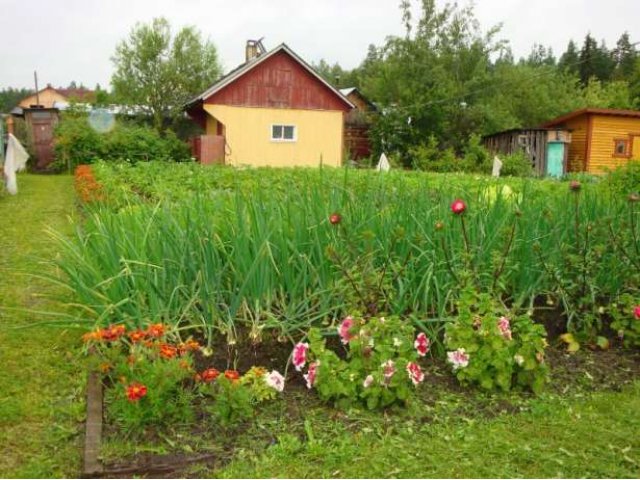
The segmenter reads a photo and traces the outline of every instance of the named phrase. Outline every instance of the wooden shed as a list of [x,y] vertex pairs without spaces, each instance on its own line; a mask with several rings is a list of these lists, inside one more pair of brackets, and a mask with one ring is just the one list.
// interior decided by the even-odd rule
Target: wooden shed
[[632,159],[640,160],[640,111],[591,108],[584,108],[567,114],[547,122],[542,126],[549,129],[571,129],[573,138],[568,150],[568,172],[578,172],[603,173],[610,169],[625,165]]
[[530,159],[535,173],[540,176],[552,176],[559,177],[567,172],[568,146],[571,142],[572,136],[570,130],[555,128],[530,128],[528,129],[512,129],[484,136],[482,140],[483,145],[493,154],[511,155],[520,151],[524,152]]
[[355,87],[340,89],[340,91],[355,107],[350,112],[345,115],[345,124],[344,128],[345,146],[352,160],[358,160],[371,156],[371,151],[370,130],[374,115],[378,112],[377,107],[370,101]]

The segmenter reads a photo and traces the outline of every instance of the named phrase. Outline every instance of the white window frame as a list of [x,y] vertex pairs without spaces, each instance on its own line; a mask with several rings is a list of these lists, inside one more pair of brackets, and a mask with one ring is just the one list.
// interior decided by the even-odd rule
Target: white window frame
[[[269,134],[271,142],[284,143],[290,143],[297,142],[298,137],[297,133],[297,126],[293,124],[271,124],[270,127]],[[284,131],[285,127],[289,127],[293,128],[293,138],[289,139],[283,138],[274,138],[273,131],[274,127],[282,127],[282,133],[284,137]]]

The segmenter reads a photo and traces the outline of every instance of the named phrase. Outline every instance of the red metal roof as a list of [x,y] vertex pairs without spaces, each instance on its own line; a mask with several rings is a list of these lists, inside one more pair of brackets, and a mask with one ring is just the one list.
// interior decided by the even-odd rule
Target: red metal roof
[[[334,87],[325,80],[320,75],[284,43],[274,49],[237,67],[185,106],[187,110],[199,103],[216,103],[247,106],[277,106],[283,108],[297,108],[351,110],[355,106]],[[266,64],[271,64],[275,68],[269,68]]]
[[636,117],[640,118],[640,111],[634,110],[607,109],[601,108],[585,108],[568,113],[546,122],[541,125],[542,128],[555,126],[577,117],[588,114],[607,115],[614,116]]

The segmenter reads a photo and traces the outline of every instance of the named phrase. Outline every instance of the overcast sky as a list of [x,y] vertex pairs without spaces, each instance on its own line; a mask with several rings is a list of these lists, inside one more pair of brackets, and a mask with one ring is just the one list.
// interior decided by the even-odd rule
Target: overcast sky
[[[325,59],[331,63],[338,62],[345,68],[356,67],[365,56],[369,44],[381,45],[387,36],[403,34],[399,0],[48,0],[0,0],[0,87],[33,87],[33,70],[38,70],[40,85],[66,86],[73,80],[92,88],[98,83],[108,86],[112,70],[111,57],[118,41],[125,37],[136,22],[147,22],[157,16],[165,16],[175,29],[187,25],[194,25],[216,45],[225,71],[243,62],[245,40],[265,37],[264,43],[268,50],[284,41],[310,63]],[[611,47],[626,29],[634,42],[639,40],[640,0],[476,0],[475,14],[485,30],[498,23],[503,23],[501,37],[509,40],[516,58],[527,55],[535,41],[550,46],[558,56],[573,37],[580,45],[587,31]],[[437,0],[440,6],[446,2]]]

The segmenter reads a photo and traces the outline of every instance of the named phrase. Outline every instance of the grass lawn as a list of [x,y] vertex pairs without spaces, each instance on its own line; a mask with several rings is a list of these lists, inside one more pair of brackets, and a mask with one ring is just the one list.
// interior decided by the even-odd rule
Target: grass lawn
[[[395,413],[340,412],[320,405],[316,398],[301,389],[289,391],[285,400],[272,403],[253,422],[230,432],[232,448],[222,448],[218,432],[208,432],[206,438],[166,438],[158,451],[170,453],[189,451],[191,442],[199,450],[219,452],[214,463],[190,466],[181,474],[232,477],[639,477],[640,469],[640,382],[628,385],[618,391],[590,392],[592,376],[576,367],[576,383],[583,386],[563,393],[562,377],[556,377],[555,387],[540,397],[484,395],[470,388],[454,394],[436,391],[435,383],[429,401],[419,402],[406,411]],[[79,331],[58,326],[25,327],[51,318],[25,311],[57,312],[61,308],[41,295],[56,293],[52,286],[27,275],[43,272],[40,260],[57,255],[44,231],[48,226],[64,233],[70,231],[69,217],[75,210],[72,180],[69,176],[19,176],[20,193],[14,197],[0,194],[0,449],[0,477],[79,477],[84,409],[85,369],[79,350]],[[106,446],[105,455],[115,457],[141,451],[142,445],[117,440]],[[491,414],[484,414],[479,404],[491,405]],[[424,390],[431,388],[427,377]]]
[[70,230],[69,217],[74,211],[74,195],[72,178],[68,176],[50,176],[20,175],[18,179],[20,192],[15,197],[0,192],[0,441],[0,477],[49,477],[76,476],[79,471],[81,448],[81,421],[84,415],[84,372],[77,355],[77,332],[72,333],[55,326],[23,327],[50,319],[24,310],[53,312],[57,307],[41,295],[53,292],[51,286],[29,276],[44,271],[39,259],[49,258],[56,253],[44,230],[49,226],[63,232]]

